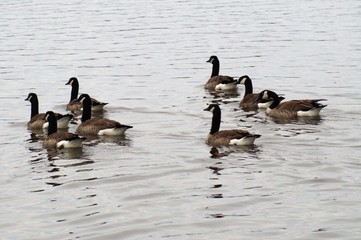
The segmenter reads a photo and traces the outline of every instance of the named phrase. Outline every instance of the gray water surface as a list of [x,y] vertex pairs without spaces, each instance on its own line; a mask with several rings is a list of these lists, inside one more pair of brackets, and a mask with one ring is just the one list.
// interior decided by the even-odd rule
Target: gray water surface
[[[348,0],[334,1],[227,1],[97,1],[3,0],[0,4],[0,90],[0,150],[0,188],[0,239],[264,239],[361,239],[361,209],[360,114],[361,31],[360,26],[361,2]],[[85,143],[82,150],[46,151],[41,144],[41,138],[25,128],[30,116],[30,104],[24,100],[30,91],[39,95],[41,113],[50,110],[63,113],[70,96],[70,87],[64,85],[72,75],[79,78],[80,91],[108,103],[103,116],[134,126],[124,137],[95,139]],[[328,98],[320,120],[279,123],[267,117],[264,112],[244,112],[237,107],[245,91],[241,85],[236,95],[219,95],[204,91],[203,86],[211,74],[211,65],[206,62],[210,55],[217,55],[221,62],[221,74],[233,76],[249,75],[252,79],[255,93],[268,88],[285,95],[287,99]],[[204,144],[211,122],[211,114],[202,110],[211,102],[218,102],[222,109],[222,129],[242,128],[262,135],[251,148],[219,148],[219,157],[210,155],[211,146]],[[77,129],[73,123],[68,131],[73,132]]]

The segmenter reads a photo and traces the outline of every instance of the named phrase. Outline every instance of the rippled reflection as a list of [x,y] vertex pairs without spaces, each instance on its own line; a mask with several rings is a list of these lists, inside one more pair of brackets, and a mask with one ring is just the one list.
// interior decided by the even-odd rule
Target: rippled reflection
[[131,144],[131,140],[126,137],[126,135],[114,136],[107,136],[89,135],[81,135],[83,136],[87,139],[82,143],[87,146],[95,146],[99,144],[100,143],[113,143],[122,146],[130,146]]
[[220,91],[222,92],[214,91],[206,91],[207,95],[211,95],[213,99],[211,101],[215,103],[223,102],[224,103],[240,102],[239,96],[240,96],[239,90],[237,89],[229,91]]
[[322,117],[320,116],[316,116],[318,117],[301,117],[293,119],[283,119],[271,118],[273,121],[274,122],[278,124],[282,124],[299,123],[304,124],[317,125],[322,121]]
[[35,143],[43,140],[46,138],[45,134],[41,129],[39,130],[31,130],[30,137],[30,138],[26,140],[31,143]]
[[211,157],[212,158],[220,158],[226,156],[230,155],[229,154],[229,152],[226,152],[220,153],[218,148],[214,147],[212,147],[210,151]]
[[54,148],[52,149],[47,149],[48,159],[48,160],[52,160],[56,158],[73,159],[77,159],[82,157],[83,155],[83,148],[70,148],[58,149]]

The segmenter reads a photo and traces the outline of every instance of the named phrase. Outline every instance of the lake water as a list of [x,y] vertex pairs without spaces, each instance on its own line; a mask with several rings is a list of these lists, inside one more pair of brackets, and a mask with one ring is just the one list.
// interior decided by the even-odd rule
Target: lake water
[[[260,0],[238,1],[225,0],[205,1],[97,1],[3,0],[0,4],[0,80],[1,86],[0,131],[0,188],[0,239],[265,239],[361,239],[361,170],[360,113],[361,31],[360,26],[361,2],[352,0],[330,1],[272,1]],[[41,112],[52,110],[63,113],[70,96],[70,87],[64,85],[72,75],[79,78],[80,92],[87,93],[101,101],[108,102],[104,116],[133,126],[124,138],[98,139],[86,142],[81,151],[48,151],[43,148],[40,140],[26,128],[30,113],[30,104],[24,100],[29,92],[36,92],[39,96]],[[249,75],[252,79],[255,93],[268,88],[285,95],[286,99],[323,98],[329,99],[320,120],[315,122],[276,123],[262,112],[244,112],[237,107],[245,89],[241,85],[236,95],[215,95],[204,90],[203,86],[211,74],[211,65],[206,62],[210,55],[217,55],[221,63],[221,73],[233,76]],[[204,143],[211,125],[211,113],[202,111],[210,102],[218,102],[222,109],[222,129],[243,128],[262,135],[251,148],[219,148],[219,157],[210,155],[211,147]],[[69,131],[74,132],[77,126],[71,125]]]

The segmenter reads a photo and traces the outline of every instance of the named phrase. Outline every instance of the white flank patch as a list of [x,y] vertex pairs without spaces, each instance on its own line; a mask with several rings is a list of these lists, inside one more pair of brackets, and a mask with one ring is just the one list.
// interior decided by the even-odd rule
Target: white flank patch
[[57,121],[57,128],[68,128],[69,123],[71,118],[69,117],[64,117],[58,120]]
[[261,109],[266,109],[271,105],[273,101],[267,101],[269,102],[259,103],[258,104],[258,108]]
[[[70,121],[70,117],[66,117],[62,118],[58,120],[57,121],[57,128],[66,128],[70,127],[68,126]],[[49,123],[47,122],[45,122],[42,127],[43,128],[47,128],[49,127]]]
[[316,108],[306,111],[299,111],[297,112],[297,116],[302,117],[312,117],[319,116],[319,114],[322,108]]
[[125,128],[113,128],[100,130],[98,133],[98,135],[106,135],[110,136],[123,135],[125,132],[127,128],[123,127]]
[[57,148],[81,148],[82,146],[83,139],[75,139],[70,141],[66,140],[60,141],[57,143]]
[[238,139],[234,139],[230,140],[230,145],[237,145],[241,146],[248,145],[252,145],[254,142],[256,138],[254,137],[243,137],[245,138]]
[[216,85],[215,90],[219,91],[222,90],[233,90],[237,88],[237,85],[235,83],[221,84],[223,83]]

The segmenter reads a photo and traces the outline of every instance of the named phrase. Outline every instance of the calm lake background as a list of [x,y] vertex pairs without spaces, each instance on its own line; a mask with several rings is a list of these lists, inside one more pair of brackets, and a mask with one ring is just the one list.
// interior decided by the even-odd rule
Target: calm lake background
[[[256,239],[361,239],[361,144],[360,140],[361,2],[352,0],[330,1],[273,1],[259,0],[235,1],[227,0],[203,1],[98,1],[2,0],[0,4],[0,81],[1,85],[0,108],[0,188],[0,239]],[[28,130],[26,124],[30,116],[30,103],[24,101],[30,91],[39,95],[41,113],[50,110],[65,113],[65,107],[70,97],[70,87],[64,84],[73,76],[78,77],[81,93],[87,93],[101,101],[109,102],[103,116],[134,126],[123,138],[87,141],[81,151],[48,151],[42,148],[41,141]],[[312,98],[327,98],[327,106],[321,113],[321,120],[314,122],[303,121],[281,124],[270,119],[262,112],[244,112],[237,107],[245,89],[240,85],[237,96],[215,95],[204,90],[203,85],[211,75],[211,65],[206,62],[210,55],[217,55],[221,63],[221,74],[235,76],[248,75],[252,78],[255,93],[268,88],[285,95],[287,99]],[[211,125],[211,113],[202,111],[211,101],[219,102],[222,110],[222,129],[243,128],[262,135],[254,147],[217,149],[223,156],[215,157],[210,154],[211,147],[203,143]],[[74,132],[77,126],[71,125],[69,131]]]

